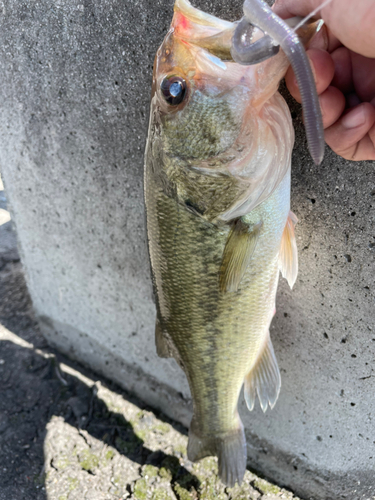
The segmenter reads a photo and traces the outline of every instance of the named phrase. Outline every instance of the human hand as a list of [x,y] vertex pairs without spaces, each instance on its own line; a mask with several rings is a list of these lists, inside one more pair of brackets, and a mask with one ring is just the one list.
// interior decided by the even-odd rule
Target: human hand
[[[339,155],[350,160],[375,160],[375,0],[333,0],[316,15],[326,22],[310,43],[307,53],[312,65],[321,107],[326,143]],[[321,4],[323,0],[276,0],[273,10],[284,19],[298,15],[304,17]],[[300,94],[292,68],[290,68],[285,78],[289,91],[296,100],[300,102]]]

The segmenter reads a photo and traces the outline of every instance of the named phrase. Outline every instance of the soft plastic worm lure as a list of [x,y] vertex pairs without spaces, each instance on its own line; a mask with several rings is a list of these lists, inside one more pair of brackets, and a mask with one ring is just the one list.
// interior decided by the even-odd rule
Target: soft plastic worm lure
[[[308,147],[315,164],[320,164],[323,158],[325,145],[322,119],[319,101],[310,64],[304,48],[293,28],[273,12],[263,0],[245,0],[243,8],[245,16],[238,25],[233,36],[231,52],[233,59],[240,64],[255,64],[275,55],[278,49],[277,45],[281,46],[292,66],[297,80],[301,96]],[[251,43],[251,30],[253,25],[259,28],[266,35],[254,43]]]
[[245,65],[250,65],[259,63],[275,55],[279,52],[279,45],[275,45],[271,37],[265,34],[262,38],[254,42],[252,42],[254,27],[245,17],[239,23],[234,33],[232,40],[231,55],[236,62]]

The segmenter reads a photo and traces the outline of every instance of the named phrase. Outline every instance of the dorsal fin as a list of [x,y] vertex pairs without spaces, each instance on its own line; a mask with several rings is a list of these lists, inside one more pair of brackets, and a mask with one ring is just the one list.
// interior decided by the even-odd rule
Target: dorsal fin
[[298,272],[298,254],[294,231],[294,228],[298,220],[294,213],[290,210],[284,230],[282,238],[279,256],[279,266],[282,273],[283,277],[287,279],[289,286],[292,288],[296,280]]
[[232,292],[237,290],[241,280],[249,264],[255,249],[263,222],[252,225],[246,224],[239,218],[232,228],[225,246],[220,272],[220,290]]

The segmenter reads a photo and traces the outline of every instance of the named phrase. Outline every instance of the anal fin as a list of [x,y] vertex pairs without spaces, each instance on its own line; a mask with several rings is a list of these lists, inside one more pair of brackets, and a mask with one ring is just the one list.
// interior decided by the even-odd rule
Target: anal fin
[[291,288],[294,286],[298,272],[298,254],[294,231],[294,228],[298,220],[294,213],[290,210],[288,217],[283,233],[279,256],[279,266],[282,273],[283,277],[287,279],[288,283]]
[[269,332],[267,332],[267,338],[264,347],[251,371],[246,375],[244,383],[244,390],[245,400],[249,410],[252,411],[254,407],[256,395],[257,393],[262,410],[265,412],[268,406],[272,409],[275,404],[279,394],[281,386],[281,379],[279,370],[270,337]]
[[231,292],[236,291],[245,272],[249,265],[252,256],[255,250],[261,228],[264,223],[260,222],[251,226],[247,224],[239,218],[234,225],[229,236],[224,250],[220,272],[220,288],[223,292],[227,291]]

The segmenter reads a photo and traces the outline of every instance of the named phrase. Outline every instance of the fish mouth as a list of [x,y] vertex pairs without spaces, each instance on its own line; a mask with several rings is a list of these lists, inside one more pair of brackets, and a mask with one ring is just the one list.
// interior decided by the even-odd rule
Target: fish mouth
[[224,61],[233,61],[230,51],[232,37],[238,23],[229,22],[216,17],[210,14],[205,13],[198,9],[192,6],[188,0],[176,0],[174,7],[174,15],[172,20],[171,29],[173,29],[174,35],[184,41],[202,48]]
[[[174,13],[170,28],[164,40],[157,53],[154,66],[154,77],[152,95],[159,95],[158,104],[161,111],[171,115],[183,108],[189,100],[190,89],[198,89],[203,92],[207,89],[228,88],[238,85],[247,86],[246,76],[252,74],[253,70],[234,62],[231,55],[232,36],[238,23],[227,21],[206,13],[192,6],[189,0],[175,0]],[[172,76],[178,76],[189,82],[188,86],[187,97],[180,105],[173,108],[167,106],[159,92],[163,79]]]

